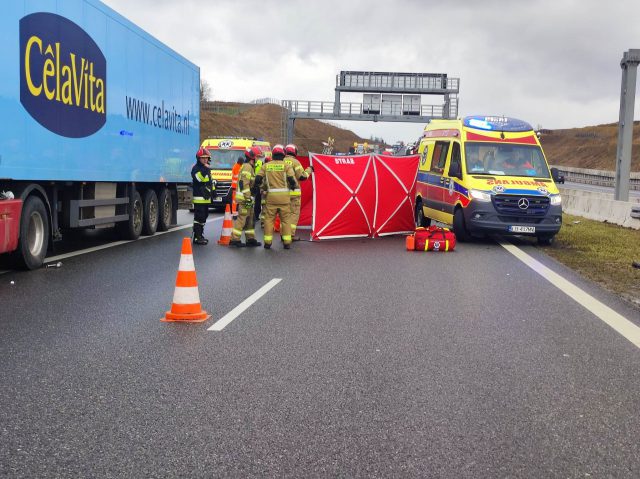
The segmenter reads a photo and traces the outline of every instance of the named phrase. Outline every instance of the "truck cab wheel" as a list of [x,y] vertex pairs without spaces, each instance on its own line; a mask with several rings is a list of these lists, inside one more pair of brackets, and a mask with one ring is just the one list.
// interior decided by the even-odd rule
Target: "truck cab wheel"
[[42,200],[37,196],[29,196],[23,205],[20,224],[20,229],[18,249],[13,255],[15,262],[18,267],[25,268],[31,270],[39,268],[42,264],[46,255],[49,238],[49,222],[46,208]]
[[472,237],[466,228],[463,210],[459,208],[455,210],[453,221],[453,229],[457,240],[461,242],[467,242],[471,241]]
[[170,191],[166,188],[162,188],[158,197],[158,222],[157,231],[166,231],[170,228],[171,224],[172,212],[173,205],[172,204],[172,199]]
[[145,192],[143,204],[143,235],[154,235],[158,227],[159,211],[157,195],[153,189],[149,189]]
[[129,211],[129,219],[126,221],[120,222],[116,224],[116,228],[121,238],[127,240],[136,240],[141,234],[143,226],[143,203],[140,194],[137,190],[134,190],[132,201],[131,200]]

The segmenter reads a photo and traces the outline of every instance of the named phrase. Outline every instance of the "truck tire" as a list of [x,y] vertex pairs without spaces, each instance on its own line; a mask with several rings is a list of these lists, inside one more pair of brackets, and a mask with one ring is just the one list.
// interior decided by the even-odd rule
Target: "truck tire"
[[166,231],[170,228],[171,224],[172,212],[172,199],[171,194],[167,188],[162,188],[159,195],[158,200],[158,222],[157,231]]
[[31,270],[39,268],[42,264],[46,255],[50,233],[49,228],[49,221],[46,208],[40,197],[33,195],[27,198],[23,205],[21,217],[18,247],[13,256],[16,266]]
[[150,236],[154,235],[157,229],[158,225],[159,212],[157,195],[153,189],[149,189],[144,193],[143,208],[143,234]]
[[126,221],[120,222],[116,224],[116,228],[120,237],[125,240],[136,240],[141,234],[143,226],[143,213],[144,209],[142,200],[140,194],[137,190],[134,190],[133,197],[130,204],[129,219]]
[[471,241],[472,237],[466,228],[463,210],[460,207],[455,210],[453,221],[453,228],[456,238],[460,242],[467,242]]
[[428,227],[431,223],[431,219],[424,216],[424,213],[421,200],[419,200],[416,205],[415,212],[415,223],[417,227]]

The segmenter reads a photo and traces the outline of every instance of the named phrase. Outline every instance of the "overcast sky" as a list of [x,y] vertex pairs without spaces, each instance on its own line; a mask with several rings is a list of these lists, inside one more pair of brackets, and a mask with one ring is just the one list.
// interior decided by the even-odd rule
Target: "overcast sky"
[[[499,114],[516,117],[546,128],[571,128],[618,121],[621,79],[620,61],[624,51],[640,47],[640,0],[436,0],[259,0],[104,0],[105,3],[199,66],[202,78],[212,86],[213,100],[246,101],[261,98],[334,101],[335,76],[340,70],[443,73],[460,79],[459,114]],[[390,143],[397,140],[412,141],[420,135],[424,124],[344,122],[340,124],[365,137],[380,136]],[[442,96],[423,97],[423,104],[442,104]],[[640,95],[636,95],[635,120],[640,119]],[[343,98],[361,103],[361,96]]]

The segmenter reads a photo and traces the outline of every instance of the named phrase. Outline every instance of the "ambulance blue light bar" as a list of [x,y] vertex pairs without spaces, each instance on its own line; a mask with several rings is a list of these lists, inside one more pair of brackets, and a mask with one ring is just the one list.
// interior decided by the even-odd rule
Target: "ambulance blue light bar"
[[530,124],[521,120],[514,118],[498,116],[485,116],[477,115],[465,117],[463,121],[464,126],[472,128],[490,131],[517,132],[530,131],[533,129]]

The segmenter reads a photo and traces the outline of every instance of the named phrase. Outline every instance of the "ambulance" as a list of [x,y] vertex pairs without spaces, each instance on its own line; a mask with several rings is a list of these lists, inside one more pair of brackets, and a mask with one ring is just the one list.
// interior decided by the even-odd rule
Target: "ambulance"
[[426,125],[418,148],[419,168],[417,183],[415,219],[418,226],[426,226],[435,221],[452,226],[459,241],[467,241],[490,234],[509,235],[523,235],[536,237],[539,244],[550,244],[562,225],[561,197],[554,180],[558,178],[557,170],[550,171],[536,133],[528,123],[514,118],[499,116],[469,116],[459,120],[433,120]]
[[244,158],[244,153],[246,149],[254,146],[258,147],[266,158],[271,158],[271,148],[269,142],[247,137],[220,137],[218,138],[209,138],[204,140],[201,146],[207,149],[211,154],[211,164],[212,176],[216,181],[216,190],[212,199],[213,206],[223,208],[227,204],[231,204],[232,198],[232,191],[231,187],[232,179],[232,168],[239,158]]

